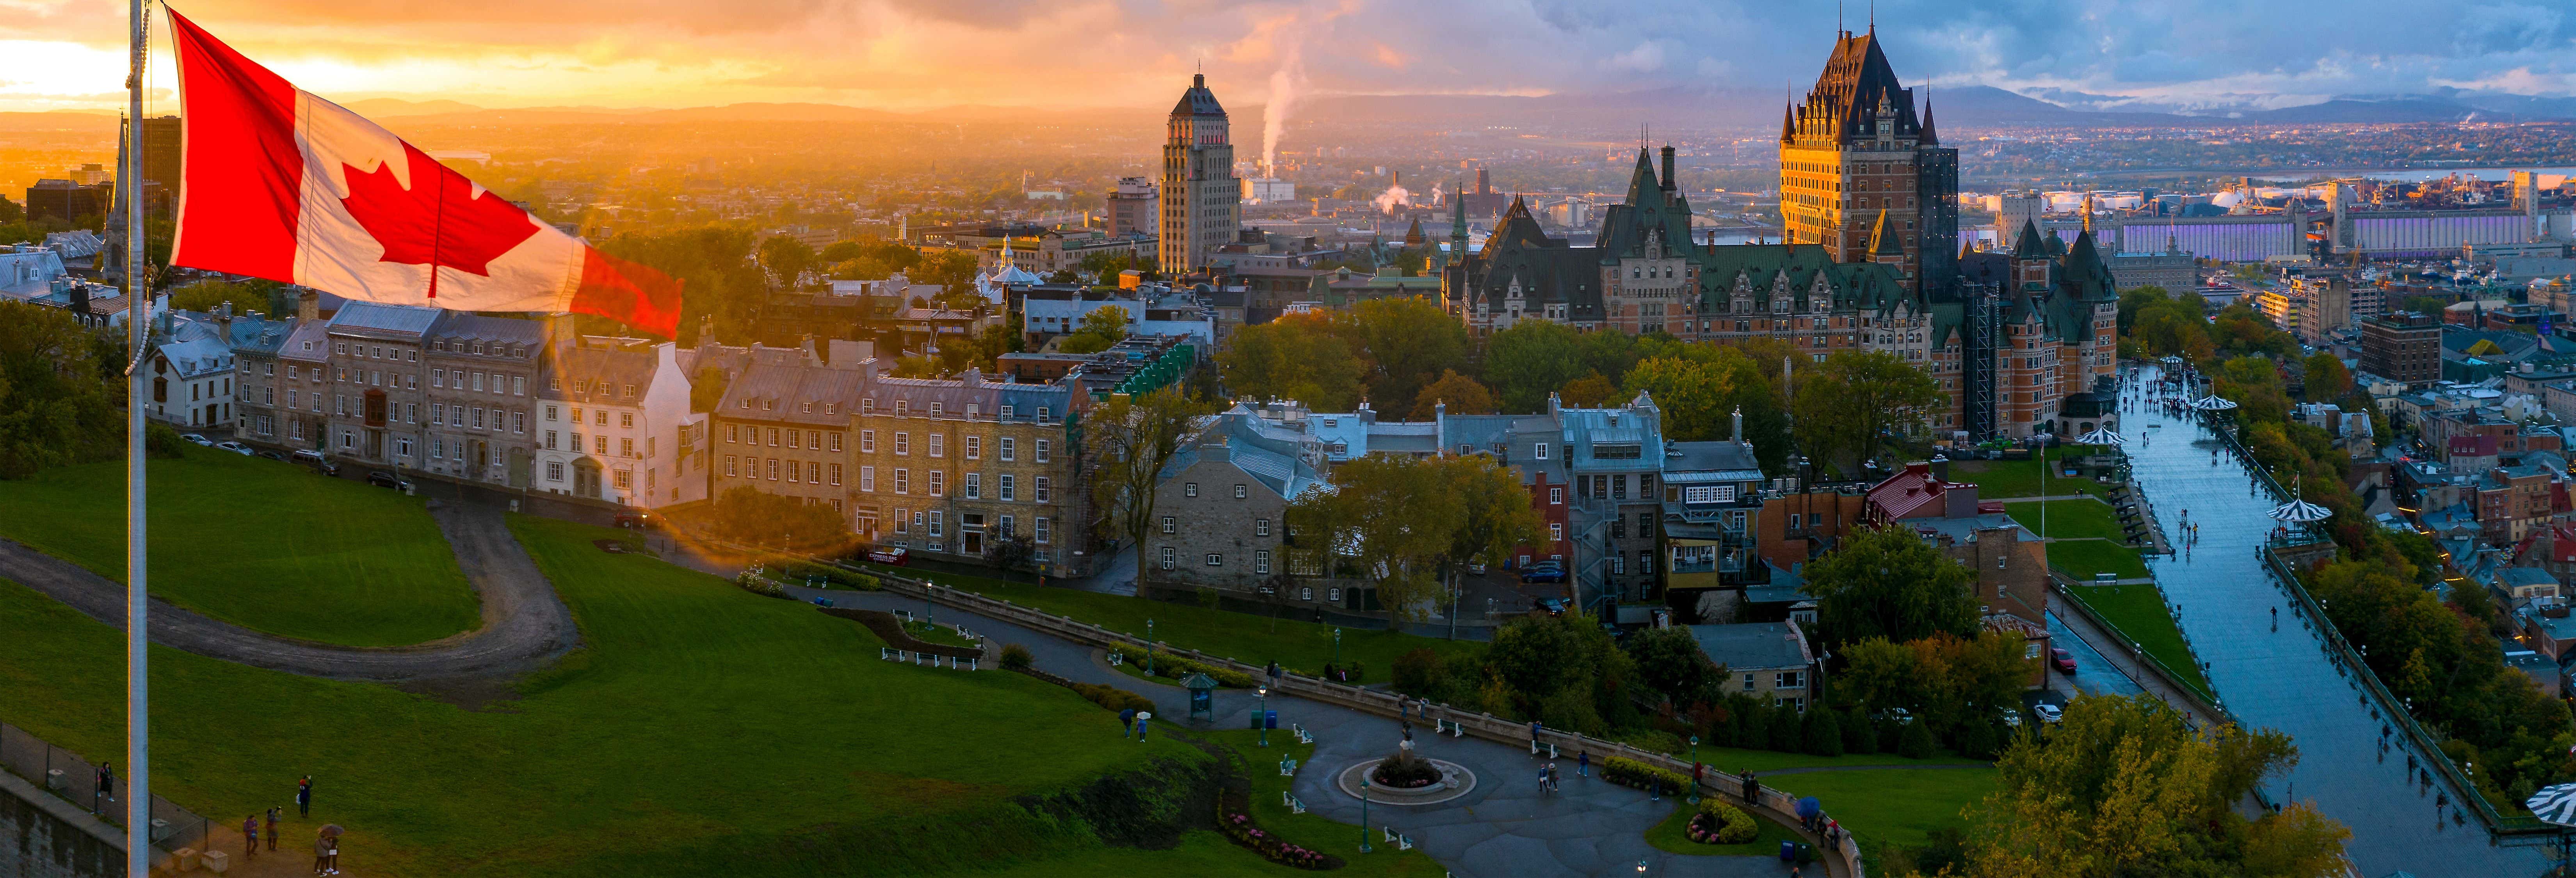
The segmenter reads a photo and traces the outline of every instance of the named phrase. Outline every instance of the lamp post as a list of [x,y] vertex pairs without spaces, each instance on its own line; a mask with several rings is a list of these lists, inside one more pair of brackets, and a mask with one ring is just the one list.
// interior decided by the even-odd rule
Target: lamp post
[[1690,755],[1693,765],[1694,771],[1688,803],[1696,805],[1700,800],[1697,789],[1698,779],[1698,762],[1696,758],[1696,746],[1700,743],[1700,739],[1694,735],[1689,738],[1690,750]]
[[1266,748],[1267,716],[1267,701],[1268,687],[1264,685],[1257,688],[1256,692],[1260,700],[1262,715],[1256,718],[1256,725],[1259,729],[1259,740],[1257,746]]
[[1148,633],[1146,646],[1147,656],[1147,673],[1149,677],[1153,676],[1154,642],[1153,632],[1154,620],[1148,617],[1147,621]]
[[1360,840],[1359,851],[1367,854],[1373,850],[1369,842],[1368,827],[1368,807],[1370,803],[1370,784],[1365,775],[1361,781],[1361,786],[1363,802],[1363,812],[1360,827]]
[[925,623],[935,624],[935,603],[932,597],[932,591],[936,584],[924,576],[923,582],[925,606]]
[[1341,661],[1340,649],[1342,636],[1342,631],[1337,627],[1333,629],[1333,635],[1335,651],[1334,654],[1334,664],[1339,665]]

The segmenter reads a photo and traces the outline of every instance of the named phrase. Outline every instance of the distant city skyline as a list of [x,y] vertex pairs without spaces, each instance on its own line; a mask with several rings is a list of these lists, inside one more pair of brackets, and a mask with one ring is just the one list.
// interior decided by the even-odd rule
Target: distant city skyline
[[[1559,94],[1683,87],[1803,88],[1810,59],[1829,47],[1837,22],[1857,32],[1872,24],[1908,74],[1939,86],[1990,85],[2083,109],[2219,112],[2302,105],[2347,95],[2484,94],[2576,99],[2576,12],[2537,3],[2420,4],[2403,0],[2359,0],[2324,11],[2309,2],[2191,0],[2122,6],[2116,15],[2023,0],[1956,5],[1916,0],[1876,3],[1640,2],[1605,8],[1563,0],[1484,3],[1362,0],[1220,4],[918,0],[728,4],[697,0],[613,4],[588,0],[534,6],[481,0],[423,6],[381,0],[263,3],[209,0],[184,11],[287,76],[337,98],[452,99],[486,107],[569,105],[683,107],[754,101],[803,101],[904,110],[956,105],[1073,107],[1147,105],[1169,100],[1170,83],[1200,68],[1242,106],[1292,94]],[[106,109],[121,102],[124,28],[119,4],[28,0],[0,30],[0,110]],[[164,53],[154,81],[172,83]]]

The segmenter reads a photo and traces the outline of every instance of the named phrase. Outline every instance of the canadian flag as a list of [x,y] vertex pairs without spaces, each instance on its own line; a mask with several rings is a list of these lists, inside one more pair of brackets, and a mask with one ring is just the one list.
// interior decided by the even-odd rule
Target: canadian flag
[[354,299],[470,311],[587,313],[607,317],[665,338],[674,337],[680,313],[680,283],[655,270],[603,254],[474,183],[369,120],[293,86],[172,11],[183,111],[183,182],[172,261],[177,265],[294,283]]

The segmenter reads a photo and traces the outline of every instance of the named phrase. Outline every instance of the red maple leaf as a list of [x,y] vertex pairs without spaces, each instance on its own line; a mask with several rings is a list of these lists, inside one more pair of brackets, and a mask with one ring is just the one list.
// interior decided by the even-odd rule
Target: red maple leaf
[[536,234],[538,229],[525,211],[487,191],[477,193],[471,181],[405,142],[404,147],[413,186],[404,189],[388,163],[369,173],[344,164],[350,194],[341,200],[351,216],[385,248],[380,262],[428,265],[431,269],[430,297],[436,297],[436,269],[442,266],[489,277],[488,264]]

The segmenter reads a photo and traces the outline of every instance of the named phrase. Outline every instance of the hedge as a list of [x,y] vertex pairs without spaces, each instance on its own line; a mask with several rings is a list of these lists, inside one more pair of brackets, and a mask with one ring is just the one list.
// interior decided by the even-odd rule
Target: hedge
[[1691,779],[1682,773],[1653,766],[1640,761],[1617,756],[1608,756],[1602,762],[1602,777],[1615,783],[1642,789],[1658,784],[1663,792],[1678,794],[1686,792],[1691,786]]
[[1155,710],[1155,705],[1149,700],[1133,692],[1106,685],[1075,682],[1069,686],[1079,694],[1108,710],[1116,711],[1129,709],[1148,712]]
[[[1231,688],[1252,688],[1257,685],[1251,674],[1161,652],[1153,653],[1152,664],[1154,675],[1178,680],[1193,672],[1205,673],[1221,686]],[[1111,647],[1108,652],[1121,657],[1121,662],[1142,671],[1146,666],[1146,656],[1143,651],[1124,647]]]
[[1716,797],[1703,798],[1696,814],[1692,816],[1686,828],[1686,835],[1693,841],[1705,844],[1733,845],[1751,842],[1759,834],[1759,825],[1753,817],[1739,808]]

